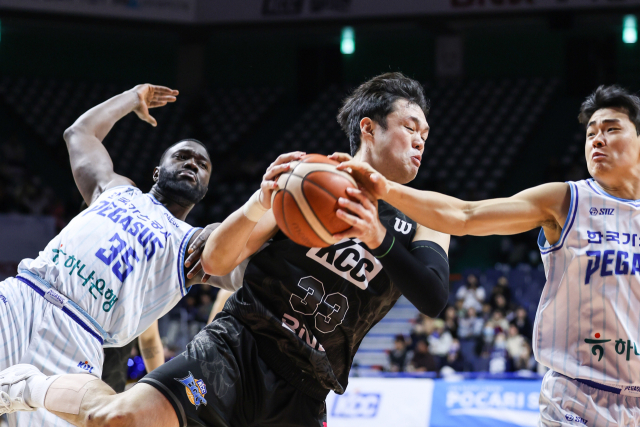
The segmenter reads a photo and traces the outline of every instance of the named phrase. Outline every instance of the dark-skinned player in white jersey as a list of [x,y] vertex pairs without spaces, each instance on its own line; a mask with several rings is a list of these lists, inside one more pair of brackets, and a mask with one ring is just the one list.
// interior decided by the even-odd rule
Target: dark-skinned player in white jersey
[[[230,297],[223,310],[188,346],[186,351],[142,379],[140,384],[116,396],[97,381],[91,382],[77,414],[58,414],[77,426],[262,426],[326,427],[325,397],[331,391],[341,394],[345,391],[353,358],[363,337],[392,307],[403,293],[422,313],[436,317],[446,304],[448,296],[448,236],[420,226],[392,206],[378,202],[364,190],[351,191],[348,198],[340,198],[338,215],[353,227],[339,236],[343,241],[327,248],[306,248],[293,243],[278,230],[269,205],[277,176],[288,170],[291,161],[300,159],[305,153],[295,152],[281,155],[266,171],[260,188],[243,207],[229,216],[209,237],[201,259],[205,272],[214,275],[225,275],[249,258],[242,287]],[[410,182],[417,174],[429,129],[426,119],[428,104],[419,83],[398,73],[387,73],[365,82],[347,98],[337,118],[350,139],[352,153],[360,160],[370,162],[383,170],[388,179],[401,183]]]

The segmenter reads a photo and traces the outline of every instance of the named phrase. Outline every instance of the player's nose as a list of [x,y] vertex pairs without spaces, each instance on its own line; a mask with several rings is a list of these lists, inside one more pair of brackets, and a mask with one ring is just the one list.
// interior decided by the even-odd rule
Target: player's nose
[[606,145],[606,141],[602,132],[598,132],[596,136],[593,138],[592,142],[592,146],[595,147],[601,147],[605,145]]

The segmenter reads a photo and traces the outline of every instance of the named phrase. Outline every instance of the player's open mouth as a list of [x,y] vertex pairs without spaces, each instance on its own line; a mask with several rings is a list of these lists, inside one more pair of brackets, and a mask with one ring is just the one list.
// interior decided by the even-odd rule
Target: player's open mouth
[[186,177],[195,182],[197,182],[197,178],[195,174],[192,171],[184,170],[177,175],[180,177]]

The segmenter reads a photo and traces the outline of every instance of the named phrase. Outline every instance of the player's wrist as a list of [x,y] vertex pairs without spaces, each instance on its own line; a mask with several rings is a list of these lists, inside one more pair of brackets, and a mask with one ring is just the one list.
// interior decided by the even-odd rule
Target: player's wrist
[[363,242],[372,250],[376,250],[383,245],[385,238],[387,234],[387,229],[383,225],[379,223],[376,228],[376,232],[374,234],[373,238],[367,242]]
[[264,207],[261,201],[261,196],[262,190],[257,190],[250,198],[243,207],[243,213],[246,218],[253,222],[258,222],[262,217],[269,209]]

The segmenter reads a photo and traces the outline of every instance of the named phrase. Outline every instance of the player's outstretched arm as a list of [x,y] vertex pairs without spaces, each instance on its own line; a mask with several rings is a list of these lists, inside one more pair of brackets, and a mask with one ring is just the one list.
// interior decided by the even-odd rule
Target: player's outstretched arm
[[116,96],[89,110],[76,120],[73,125],[65,131],[64,136],[68,148],[73,175],[79,190],[88,206],[105,190],[116,185],[128,185],[133,184],[130,180],[115,173],[112,161],[102,142],[115,123],[129,113],[133,111],[143,120],[154,126],[158,125],[155,120],[149,113],[150,108],[160,107],[175,101],[179,92],[165,87],[143,84]]
[[271,197],[276,187],[277,177],[289,169],[291,161],[298,160],[306,154],[299,151],[280,155],[269,167],[263,177],[260,190],[255,193],[244,206],[233,213],[223,221],[221,225],[212,232],[205,246],[201,259],[202,266],[206,274],[214,276],[223,276],[229,273],[244,260],[254,253],[277,232],[277,226],[271,208]]
[[412,219],[428,228],[452,235],[509,235],[524,232],[540,226],[544,227],[548,239],[551,244],[554,236],[559,237],[570,206],[571,196],[569,185],[565,183],[549,183],[525,190],[511,197],[470,202],[434,192],[417,190],[387,180],[367,163],[350,160],[341,164],[338,169],[349,169],[358,181],[376,197],[384,200],[396,207]]

